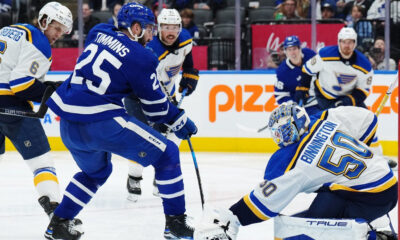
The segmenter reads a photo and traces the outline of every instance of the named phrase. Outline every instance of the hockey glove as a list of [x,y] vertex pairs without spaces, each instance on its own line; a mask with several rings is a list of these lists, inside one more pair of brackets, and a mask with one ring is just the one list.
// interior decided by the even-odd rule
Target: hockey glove
[[300,86],[297,86],[296,89],[294,96],[295,101],[299,104],[301,99],[303,103],[304,104],[309,96],[308,92],[309,90],[308,88]]
[[352,99],[348,96],[341,96],[343,97],[339,97],[337,101],[336,100],[335,105],[336,107],[341,106],[354,106]]
[[65,81],[46,81],[42,83],[44,84],[48,87],[52,87],[54,91],[55,90]]
[[188,96],[196,89],[197,83],[199,79],[199,72],[197,69],[193,68],[191,69],[187,69],[183,71],[182,78],[180,82],[179,92],[182,93],[183,91],[183,89],[187,88],[188,89],[186,95],[187,96]]
[[181,110],[181,111],[170,124],[166,124],[175,134],[178,138],[183,139],[189,139],[192,134],[196,134],[197,132],[197,128],[195,124],[187,117],[184,110]]

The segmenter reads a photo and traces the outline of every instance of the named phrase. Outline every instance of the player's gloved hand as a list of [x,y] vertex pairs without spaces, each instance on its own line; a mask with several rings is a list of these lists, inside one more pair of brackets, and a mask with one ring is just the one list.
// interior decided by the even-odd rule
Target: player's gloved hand
[[181,111],[174,119],[171,124],[165,124],[175,133],[178,138],[182,139],[186,139],[190,138],[190,136],[197,133],[197,128],[195,124],[187,117],[184,110],[181,110]]
[[186,87],[188,89],[186,95],[187,96],[189,96],[196,88],[199,78],[199,72],[197,69],[193,68],[191,69],[187,69],[183,71],[182,78],[179,84],[180,85],[179,90],[179,91],[181,94]]
[[303,103],[304,104],[309,96],[308,91],[310,89],[303,87],[299,86],[297,87],[296,88],[296,92],[295,90],[294,98],[297,103],[300,103],[301,100]]
[[336,100],[335,105],[336,107],[341,106],[353,106],[353,103],[350,97],[346,96],[341,96],[343,97],[339,97],[337,101]]
[[42,83],[49,87],[52,87],[54,91],[55,90],[65,81],[46,81]]

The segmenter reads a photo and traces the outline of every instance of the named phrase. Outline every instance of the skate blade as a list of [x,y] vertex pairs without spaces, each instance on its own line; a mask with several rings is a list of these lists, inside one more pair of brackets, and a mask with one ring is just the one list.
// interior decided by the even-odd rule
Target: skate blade
[[128,194],[128,197],[127,198],[129,201],[136,202],[139,200],[140,195],[134,194]]
[[177,237],[174,235],[168,230],[167,230],[165,231],[164,232],[164,238],[169,240],[173,240],[186,239],[191,239],[193,240],[193,238],[189,237],[183,237],[181,238]]

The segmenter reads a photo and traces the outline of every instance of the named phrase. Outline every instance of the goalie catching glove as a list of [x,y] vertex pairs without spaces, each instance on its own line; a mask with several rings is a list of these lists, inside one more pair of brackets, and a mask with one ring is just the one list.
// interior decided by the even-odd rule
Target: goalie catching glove
[[197,132],[197,128],[193,121],[190,120],[186,115],[184,110],[180,109],[180,112],[174,119],[171,124],[166,124],[175,134],[178,138],[183,139],[189,139],[191,135],[196,134]]
[[181,94],[186,87],[187,90],[186,96],[189,96],[196,88],[199,78],[199,71],[196,69],[194,68],[190,68],[192,69],[184,69],[182,74],[182,78],[179,84],[180,85],[179,90],[179,91]]
[[236,240],[239,229],[240,223],[236,215],[233,214],[230,210],[205,208],[202,218],[197,227],[195,225],[194,240]]

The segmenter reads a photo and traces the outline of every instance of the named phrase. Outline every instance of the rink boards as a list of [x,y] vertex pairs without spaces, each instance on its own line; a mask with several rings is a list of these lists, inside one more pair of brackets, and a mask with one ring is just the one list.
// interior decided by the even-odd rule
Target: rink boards
[[[193,146],[196,151],[232,152],[272,152],[278,148],[270,138],[269,131],[257,132],[258,129],[265,126],[270,113],[277,106],[273,94],[273,86],[276,79],[275,71],[202,71],[196,91],[191,95],[184,98],[182,106],[188,115],[196,124],[199,130],[197,134],[192,138]],[[398,93],[396,88],[386,104],[379,118],[378,135],[384,149],[384,153],[388,155],[397,155],[397,129]],[[390,84],[396,76],[396,72],[388,71],[375,73],[370,94],[367,100],[367,105],[375,112]],[[66,150],[59,136],[59,118],[49,110],[42,122],[53,150]],[[70,72],[51,72],[45,77],[49,80],[65,80]],[[188,144],[182,141],[181,150],[188,150]],[[14,149],[8,141],[6,149]]]

